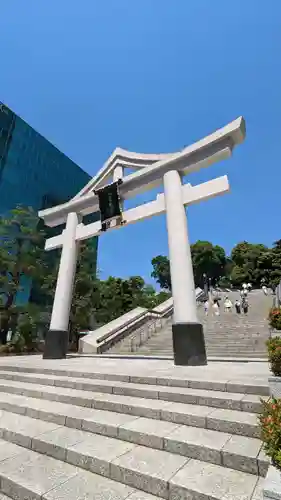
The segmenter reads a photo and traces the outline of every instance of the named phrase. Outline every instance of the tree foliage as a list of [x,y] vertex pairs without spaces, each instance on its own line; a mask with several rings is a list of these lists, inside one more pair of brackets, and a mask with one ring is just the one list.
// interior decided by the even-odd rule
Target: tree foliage
[[[211,280],[213,285],[240,287],[245,282],[249,282],[255,287],[261,286],[261,282],[265,283],[269,286],[275,287],[280,282],[281,276],[281,240],[276,241],[271,249],[262,244],[253,244],[245,241],[239,243],[233,248],[229,257],[225,253],[224,249],[207,241],[198,241],[191,246],[191,251],[195,284],[197,286],[203,287],[203,275],[206,274]],[[152,275],[161,288],[166,288],[171,289],[170,268],[168,257],[160,255],[151,260],[153,269]]]
[[[44,251],[45,238],[50,236],[49,232],[39,220],[37,215],[31,208],[17,207],[5,218],[0,219],[0,298],[1,342],[5,343],[9,328],[13,331],[12,349],[16,351],[27,347],[31,351],[38,332],[38,328],[50,320],[50,315],[55,292],[59,264],[60,250],[56,251],[55,258],[50,258],[50,254]],[[96,324],[104,324],[138,306],[152,308],[170,296],[168,292],[156,293],[152,285],[147,285],[141,276],[135,276],[125,279],[110,277],[106,280],[98,280],[94,264],[96,260],[96,247],[91,240],[80,242],[77,263],[69,325],[71,339],[77,344],[78,332],[94,328]],[[17,300],[19,294],[27,285],[32,286],[31,302],[20,306]]]
[[13,315],[17,314],[15,301],[24,284],[29,280],[36,279],[42,271],[43,266],[42,257],[42,242],[44,239],[44,232],[37,228],[38,218],[32,208],[18,206],[10,212],[9,216],[0,218],[0,237],[1,239],[0,252],[0,325],[2,342],[5,342],[6,335],[12,320]]
[[151,275],[156,281],[160,286],[161,289],[167,290],[171,290],[171,286],[170,267],[169,259],[165,256],[159,255],[155,257],[154,257],[151,262],[153,269]]
[[193,264],[194,278],[197,287],[198,286],[203,287],[203,275],[206,274],[211,278],[214,284],[218,281],[220,277],[224,275],[224,271],[226,264],[226,257],[225,252],[223,248],[217,245],[213,245],[207,241],[198,241],[191,246],[192,264]]

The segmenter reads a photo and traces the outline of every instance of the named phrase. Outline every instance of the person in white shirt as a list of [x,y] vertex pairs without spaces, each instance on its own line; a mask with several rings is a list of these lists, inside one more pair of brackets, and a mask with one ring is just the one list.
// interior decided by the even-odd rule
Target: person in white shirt
[[225,298],[224,304],[224,308],[226,312],[231,312],[232,308],[232,303],[230,299],[229,299],[227,295]]

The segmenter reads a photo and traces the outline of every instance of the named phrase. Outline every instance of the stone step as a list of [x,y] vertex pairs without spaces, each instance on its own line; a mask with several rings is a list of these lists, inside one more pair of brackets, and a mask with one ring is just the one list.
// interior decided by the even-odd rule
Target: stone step
[[[0,463],[0,471],[1,485],[3,481],[3,475],[11,473],[10,469],[21,461],[21,470],[25,468],[30,456],[33,462],[37,453],[57,461],[57,473],[61,470],[63,464],[75,466],[80,474],[80,468],[126,485],[163,498],[176,498],[175,493],[180,498],[186,498],[186,494],[199,488],[201,483],[197,477],[197,483],[191,480],[194,474],[206,475],[206,471],[227,483],[227,487],[231,489],[231,480],[239,484],[244,480],[245,491],[252,495],[257,485],[259,469],[258,448],[252,443],[248,446],[247,441],[243,447],[242,443],[228,441],[225,454],[221,453],[212,455],[213,450],[209,449],[203,453],[209,460],[205,462],[199,451],[200,445],[195,445],[195,437],[190,449],[191,458],[177,453],[183,451],[178,444],[178,434],[174,442],[176,447],[173,453],[137,445],[115,439],[88,433],[81,430],[69,429],[26,417],[5,413],[0,417],[1,432],[3,439],[8,441],[8,448],[11,443],[32,450],[32,455],[28,456],[26,452]],[[213,498],[221,498],[222,488]],[[3,488],[4,493],[10,494],[11,490]],[[243,467],[244,471],[237,470],[237,467]],[[218,464],[218,459],[222,460],[222,465]],[[45,481],[49,479],[45,471]],[[41,468],[45,461],[41,459]],[[262,466],[263,474],[266,472]],[[12,490],[14,498],[16,493]],[[6,462],[10,462],[8,468]],[[35,473],[33,477],[37,479]]]
[[[6,393],[0,393],[0,409],[67,426],[77,428],[85,428],[89,431],[115,437],[118,435],[118,427],[131,421],[133,417],[139,416],[134,414],[132,398],[126,397],[127,401],[117,402],[117,411],[113,411],[112,402],[108,402],[106,398],[100,398],[99,402],[94,402],[99,408],[82,407],[76,405]],[[226,409],[216,409],[204,406],[189,405],[178,403],[167,403],[167,407],[155,399],[147,413],[141,405],[135,407],[135,412],[142,411],[145,415],[144,419],[153,415],[153,410],[161,410],[160,421],[207,429],[248,437],[259,438],[259,429],[256,414]],[[128,413],[119,411],[120,409],[124,410],[129,407]],[[111,407],[110,411],[105,408]]]
[[[16,394],[55,401],[82,406],[104,409],[111,411],[116,411],[122,413],[128,413],[140,416],[149,416],[149,418],[161,418],[161,410],[165,409],[166,420],[171,420],[175,407],[181,405],[184,411],[188,412],[188,409],[194,408],[193,412],[200,414],[205,413],[200,408],[208,405],[199,405],[198,409],[196,404],[172,403],[165,401],[153,399],[141,398],[104,393],[93,392],[89,391],[35,384],[10,380],[4,380],[0,379],[0,392]],[[242,396],[241,403],[244,411],[252,413],[259,413],[262,408],[261,397],[256,395],[248,394]],[[214,407],[209,407],[209,413],[212,412]],[[211,392],[212,396],[215,393]]]
[[82,469],[31,450],[24,449],[20,446],[0,440],[0,479],[1,489],[0,500],[76,500],[80,499],[115,500],[155,500],[159,498],[145,493],[127,485]]
[[[239,393],[269,396],[269,391],[268,384],[266,378],[261,379],[253,376],[246,378],[229,378],[229,373],[225,378],[223,372],[218,380],[217,376],[213,381],[210,376],[198,377],[196,375],[194,367],[190,367],[188,376],[185,366],[183,375],[178,370],[177,375],[164,374],[160,372],[158,376],[139,373],[132,375],[113,372],[88,371],[70,370],[46,368],[41,363],[40,358],[40,367],[31,366],[27,367],[18,365],[2,365],[0,372],[0,379],[17,380],[40,384],[43,377],[46,380],[50,379],[54,381],[47,383],[51,385],[59,385],[55,382],[58,378],[69,379],[90,379],[90,383],[94,379],[109,381],[129,382],[148,385],[159,385],[173,387],[180,387]],[[82,362],[83,357],[77,359]],[[218,365],[220,370],[222,365]],[[226,366],[231,367],[231,364]]]
[[[244,411],[248,411],[251,400],[248,393],[245,401],[245,394],[238,392],[230,392],[226,391],[197,389],[190,387],[180,387],[157,385],[144,385],[144,383],[130,383],[115,381],[79,378],[51,375],[43,375],[23,374],[8,372],[2,372],[1,377],[4,375],[6,380],[13,380],[17,381],[22,380],[31,382],[35,384],[63,387],[81,390],[136,397],[154,399],[184,403],[210,406],[220,408],[227,408]],[[266,392],[268,395],[268,386],[264,385],[263,386],[245,385],[246,392]],[[226,386],[228,388],[243,389],[238,380],[237,383],[233,382]],[[215,381],[211,387],[217,387]],[[254,397],[252,403],[258,402]]]
[[[142,460],[145,449],[140,446],[134,453],[128,452],[112,462],[110,470],[111,479],[80,469],[80,468],[30,450],[26,450],[14,444],[8,444],[2,441],[0,445],[1,452],[0,473],[2,492],[15,500],[69,500],[86,499],[105,500],[155,500],[160,497],[169,500],[177,500],[187,498],[196,498],[220,500],[261,500],[261,481],[256,476],[191,459],[181,467],[181,461],[175,462],[174,457],[172,462],[162,462],[159,455],[166,452],[155,451],[146,461]],[[141,489],[150,493],[142,493]]]
[[[238,436],[206,429],[202,429],[142,418],[132,418],[125,424],[119,425],[115,438],[103,434],[85,431],[82,423],[82,429],[69,428],[53,423],[47,422],[26,416],[18,415],[3,411],[0,420],[0,438],[19,445],[70,463],[83,467],[83,463],[91,458],[83,453],[83,449],[92,450],[91,461],[96,464],[102,457],[103,467],[108,471],[104,473],[99,471],[100,466],[89,469],[93,472],[109,476],[110,461],[114,452],[115,457],[135,449],[138,445],[157,450],[163,450],[167,452],[166,458],[170,461],[170,454],[174,454],[176,460],[178,455],[216,464],[229,468],[257,475],[265,476],[268,467],[268,463],[261,450],[262,442],[258,439]],[[75,462],[68,457],[69,449],[79,442],[78,455]]]

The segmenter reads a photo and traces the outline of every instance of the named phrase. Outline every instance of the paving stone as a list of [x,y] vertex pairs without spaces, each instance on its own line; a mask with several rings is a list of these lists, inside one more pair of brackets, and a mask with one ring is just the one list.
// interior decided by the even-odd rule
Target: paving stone
[[180,424],[189,425],[195,427],[206,427],[206,417],[212,413],[214,409],[210,407],[172,402],[165,405],[161,412],[161,418],[164,420]]
[[29,417],[24,416],[6,412],[7,411],[0,411],[0,436],[4,439],[8,441],[13,442],[24,447],[29,448],[31,447],[31,441],[32,437],[43,433],[44,432],[51,431],[57,428],[57,424],[48,423],[33,419]]
[[130,376],[129,382],[137,384],[156,385],[157,385],[157,377],[145,376],[137,376],[131,375],[133,376]]
[[[86,471],[79,471],[79,473],[64,483],[56,487],[43,495],[42,500],[111,500],[124,500],[132,497],[128,495],[134,490],[128,486],[116,482],[111,480],[91,473]],[[142,496],[134,497],[137,498],[142,499]]]
[[262,448],[259,453],[258,458],[258,465],[259,475],[263,477],[266,477],[270,463],[270,459],[269,458],[265,453],[263,448]]
[[231,436],[225,433],[199,428],[180,426],[173,432],[166,437],[164,446],[167,451],[204,461],[214,463],[220,465],[221,463],[221,450],[223,447],[229,440]]
[[153,419],[139,418],[119,427],[118,434],[118,438],[135,443],[149,447],[160,449],[164,449],[164,438],[178,428],[178,425],[168,422],[155,420]]
[[2,492],[14,499],[35,500],[41,500],[42,495],[53,488],[65,482],[77,474],[78,470],[76,467],[43,455],[30,451],[24,451],[16,456],[0,463],[0,468],[1,488]]
[[228,432],[234,434],[240,435],[244,435],[250,437],[259,437],[260,431],[257,422],[257,417],[255,414],[231,410],[221,409],[217,409],[207,417],[207,428],[224,432]]
[[161,451],[138,446],[131,451],[113,461],[111,465],[111,478],[160,497],[168,499],[168,483],[171,477],[182,467],[187,463],[187,459],[183,457]]
[[256,486],[251,500],[263,500],[263,491],[264,483],[265,479],[262,477],[261,476],[258,480],[257,484]]
[[211,379],[206,380],[200,379],[202,380],[194,379],[196,380],[189,379],[189,386],[190,388],[199,389],[211,390],[220,391],[226,391],[226,383],[218,380],[209,380]]
[[161,410],[166,407],[170,403],[166,403],[160,400],[152,399],[137,398],[129,396],[114,395],[100,394],[93,394],[93,407],[97,409],[113,411],[138,416],[143,416],[143,417],[159,419],[161,418]]
[[256,413],[260,413],[262,409],[261,396],[249,394],[245,394],[247,395],[244,395],[241,401],[241,408],[243,411]]
[[119,384],[115,383],[113,387],[113,394],[130,396],[135,397],[139,397],[153,399],[158,399],[158,387],[153,385],[147,386],[143,384],[136,384],[132,383],[126,384]]
[[0,462],[17,455],[17,454],[22,453],[23,449],[16,445],[12,443],[10,443],[1,439],[0,440]]
[[18,413],[23,415],[26,413],[26,409],[24,405],[22,404],[24,399],[23,396],[7,394],[5,393],[0,393],[0,409],[8,411]]
[[70,429],[66,427],[60,427],[50,432],[46,432],[37,437],[33,437],[31,445],[32,449],[40,453],[48,455],[59,460],[65,460],[66,456],[67,448],[83,440],[87,437],[87,433],[77,429]]
[[98,410],[89,410],[88,415],[83,418],[82,423],[82,429],[88,431],[99,434],[103,434],[112,437],[117,437],[118,431],[118,427],[125,424],[130,422],[138,418],[131,415],[125,415],[117,413]]
[[220,499],[227,500],[250,500],[257,482],[257,477],[253,475],[225,468],[220,466],[191,459],[187,464],[176,473],[170,481],[170,493],[169,500],[199,500]]
[[235,379],[231,380],[227,383],[227,391],[232,392],[239,392],[245,394],[254,394],[268,396],[269,394],[269,389],[268,384],[260,382],[256,382],[255,384],[251,384],[249,380],[246,383],[244,379],[238,379],[234,380]]
[[231,436],[230,440],[225,444],[222,450],[222,462],[225,466],[233,469],[242,471],[258,475],[258,463],[257,458],[261,448],[262,442],[258,439],[248,437],[235,435],[236,436]]
[[81,415],[86,409],[63,403],[46,401],[33,398],[26,398],[26,414],[31,417],[44,420],[62,425],[66,425],[66,419],[68,419],[68,425],[77,428],[81,427],[82,423]]
[[280,471],[274,467],[275,466],[270,465],[267,475],[264,481],[263,498],[266,500],[266,499],[270,500],[274,499],[275,500],[281,500],[281,478]]
[[66,455],[67,462],[72,464],[89,470],[95,473],[109,477],[110,473],[110,462],[120,456],[136,447],[132,443],[124,442],[118,440],[103,436],[85,433],[84,440],[72,446],[68,447]]

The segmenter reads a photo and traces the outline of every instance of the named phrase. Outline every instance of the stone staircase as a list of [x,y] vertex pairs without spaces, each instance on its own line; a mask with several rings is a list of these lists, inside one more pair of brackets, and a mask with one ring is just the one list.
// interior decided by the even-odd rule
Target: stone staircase
[[[54,362],[37,362],[35,369],[29,361],[25,366],[11,358],[9,362],[0,365],[0,474],[0,499],[29,500],[111,500],[151,500],[159,498],[171,500],[195,499],[199,500],[261,500],[263,479],[269,465],[261,449],[257,416],[261,406],[260,397],[268,395],[268,387],[264,380],[256,377],[231,381],[223,380],[222,374],[228,371],[223,364],[218,364],[216,378],[212,380],[214,369],[201,366],[202,371],[181,370],[172,375],[154,363],[147,375],[137,375],[138,364],[132,365],[130,373],[121,375],[117,368],[115,373],[116,360],[105,360],[110,368],[109,372],[83,368],[83,361],[94,364],[95,360],[82,358],[72,360],[76,370],[69,368],[71,360],[66,360],[68,368],[59,367],[54,370]],[[238,364],[236,374],[238,378],[240,368]],[[154,368],[155,376],[149,375]]]
[[[272,296],[264,296],[262,291],[258,290],[250,293],[248,298],[249,302],[249,311],[247,315],[241,314],[239,315],[234,311],[227,313],[223,311],[223,298],[226,294],[222,294],[220,313],[218,317],[212,315],[211,309],[207,317],[204,314],[203,304],[198,306],[198,319],[202,324],[203,322],[207,354],[209,357],[250,358],[266,358],[266,341],[269,336],[269,331],[267,319],[269,309],[272,303]],[[140,346],[135,352],[131,353],[131,348],[132,338],[139,336],[138,332],[132,334],[111,348],[108,352],[122,354],[130,354],[173,356],[172,339],[172,318],[162,329],[155,332],[146,340],[142,341]],[[239,292],[231,292],[227,294],[233,303],[239,296]]]

